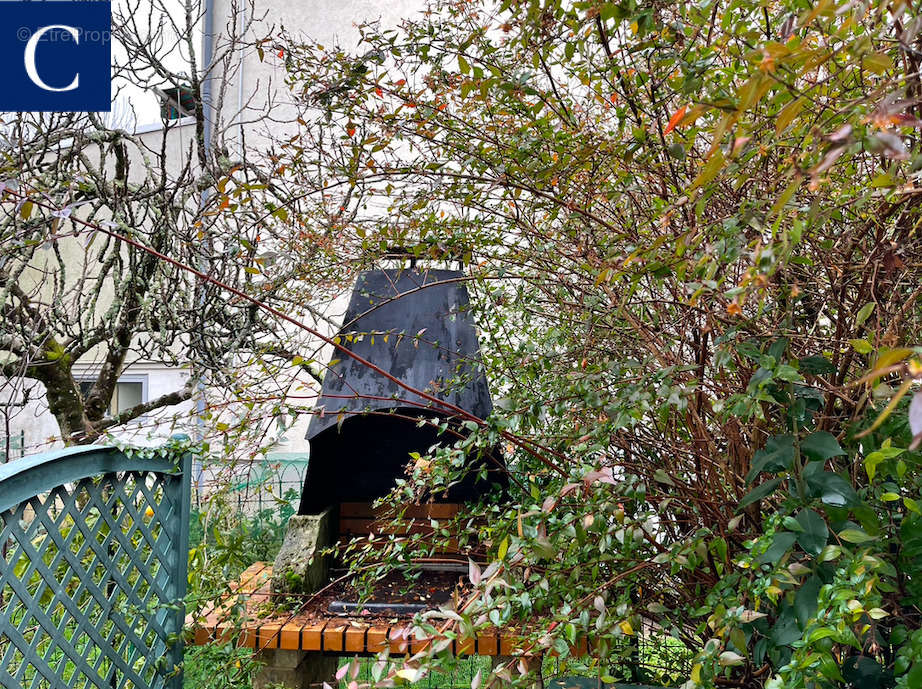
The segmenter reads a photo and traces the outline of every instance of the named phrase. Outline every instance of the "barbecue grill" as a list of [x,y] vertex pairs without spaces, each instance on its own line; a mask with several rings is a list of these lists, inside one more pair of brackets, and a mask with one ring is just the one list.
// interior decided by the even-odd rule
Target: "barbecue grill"
[[[307,434],[311,451],[299,512],[310,515],[344,502],[370,502],[386,494],[404,472],[411,452],[426,453],[433,444],[451,442],[431,422],[420,426],[419,419],[451,419],[451,411],[398,385],[397,380],[483,419],[492,412],[492,402],[480,358],[479,343],[473,321],[463,272],[448,270],[372,270],[359,275],[337,339],[343,347],[381,369],[377,372],[345,353],[335,350],[323,383],[321,396]],[[490,481],[504,482],[502,465],[495,451],[484,457],[470,456],[468,462],[487,463],[489,481],[477,481],[474,471],[447,492],[430,496],[433,502],[465,502],[488,490]]]
[[[483,420],[493,411],[463,273],[451,270],[382,269],[363,272],[357,281],[336,340],[347,352],[334,350],[308,431],[310,454],[298,515],[289,524],[289,536],[274,566],[273,587],[287,589],[286,581],[312,581],[302,588],[315,588],[327,578],[325,564],[318,574],[307,564],[325,544],[380,532],[382,514],[372,506],[375,500],[387,494],[406,473],[411,453],[427,454],[434,445],[454,443],[458,434],[439,432],[439,424],[447,421],[456,432],[461,429],[458,409]],[[459,482],[424,497],[423,504],[409,506],[405,514],[411,521],[407,534],[432,532],[431,520],[452,518],[461,503],[481,497],[497,487],[501,493],[506,487],[505,469],[498,450],[472,453],[465,458],[469,470]],[[411,611],[409,607],[399,608],[393,600],[371,600],[365,608]],[[354,601],[336,600],[329,612],[348,613],[357,609]],[[450,564],[436,567],[432,576],[444,580]]]

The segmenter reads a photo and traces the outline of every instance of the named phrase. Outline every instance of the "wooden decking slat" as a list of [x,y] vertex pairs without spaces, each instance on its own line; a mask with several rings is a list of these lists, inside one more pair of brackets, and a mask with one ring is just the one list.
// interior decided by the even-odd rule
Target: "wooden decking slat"
[[351,653],[361,653],[366,652],[366,634],[369,626],[357,623],[350,623],[345,630],[344,650]]
[[504,656],[513,655],[516,645],[512,637],[507,635],[501,635],[499,641],[499,655]]
[[[409,505],[404,513],[404,518],[425,519],[445,519],[453,517],[460,511],[461,507],[458,503],[426,503],[418,505]],[[370,503],[359,503],[349,502],[340,504],[339,513],[341,518],[377,519],[383,518],[389,519],[387,508],[374,509]]]
[[273,624],[266,624],[259,627],[257,641],[259,649],[275,649],[280,647],[280,640],[282,625],[278,623]]
[[368,630],[366,637],[367,652],[374,653],[381,652],[388,642],[388,637],[389,627],[377,625],[379,626],[372,625]]
[[340,652],[344,651],[344,637],[347,626],[344,622],[333,621],[327,624],[322,633],[323,641],[322,651],[326,652]]
[[478,635],[477,642],[477,651],[478,655],[494,656],[499,654],[499,641],[498,634],[495,632]]
[[308,624],[304,626],[301,632],[301,650],[308,651],[319,651],[323,650],[323,631],[327,623],[323,621]]
[[475,654],[476,647],[475,646],[475,639],[471,638],[460,639],[460,638],[455,641],[455,655],[458,656]]
[[302,625],[298,623],[288,622],[282,626],[279,637],[279,648],[286,650],[301,650],[301,639]]
[[392,626],[388,632],[388,640],[390,644],[390,652],[395,653],[404,654],[408,652],[409,645],[409,641],[404,635],[404,626]]

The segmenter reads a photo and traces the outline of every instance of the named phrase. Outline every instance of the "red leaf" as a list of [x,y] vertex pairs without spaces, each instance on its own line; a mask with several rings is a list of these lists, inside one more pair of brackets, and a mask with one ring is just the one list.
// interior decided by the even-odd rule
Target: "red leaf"
[[278,55],[279,58],[283,58],[284,56],[284,50],[279,50]]
[[676,111],[670,119],[665,130],[664,131],[664,135],[669,133],[674,130],[679,123],[685,115],[687,107],[685,104]]

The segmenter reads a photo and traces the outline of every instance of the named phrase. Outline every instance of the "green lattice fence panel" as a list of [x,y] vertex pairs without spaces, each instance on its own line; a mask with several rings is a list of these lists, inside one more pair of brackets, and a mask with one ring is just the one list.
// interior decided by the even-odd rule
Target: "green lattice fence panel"
[[0,687],[5,689],[98,688],[179,689],[181,685],[183,599],[186,589],[189,507],[189,457],[174,450],[150,451],[129,456],[115,448],[85,447],[28,457],[0,467]]

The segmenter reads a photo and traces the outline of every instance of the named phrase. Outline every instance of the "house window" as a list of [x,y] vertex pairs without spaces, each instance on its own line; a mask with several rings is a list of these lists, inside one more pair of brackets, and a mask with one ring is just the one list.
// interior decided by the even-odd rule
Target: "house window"
[[166,121],[176,120],[195,115],[195,100],[193,90],[186,86],[178,86],[171,88],[155,90],[160,100],[160,106],[161,118]]
[[[147,375],[143,376],[123,376],[117,382],[107,414],[112,417],[147,401]],[[82,396],[86,399],[94,384],[95,380],[87,379],[79,382]]]

